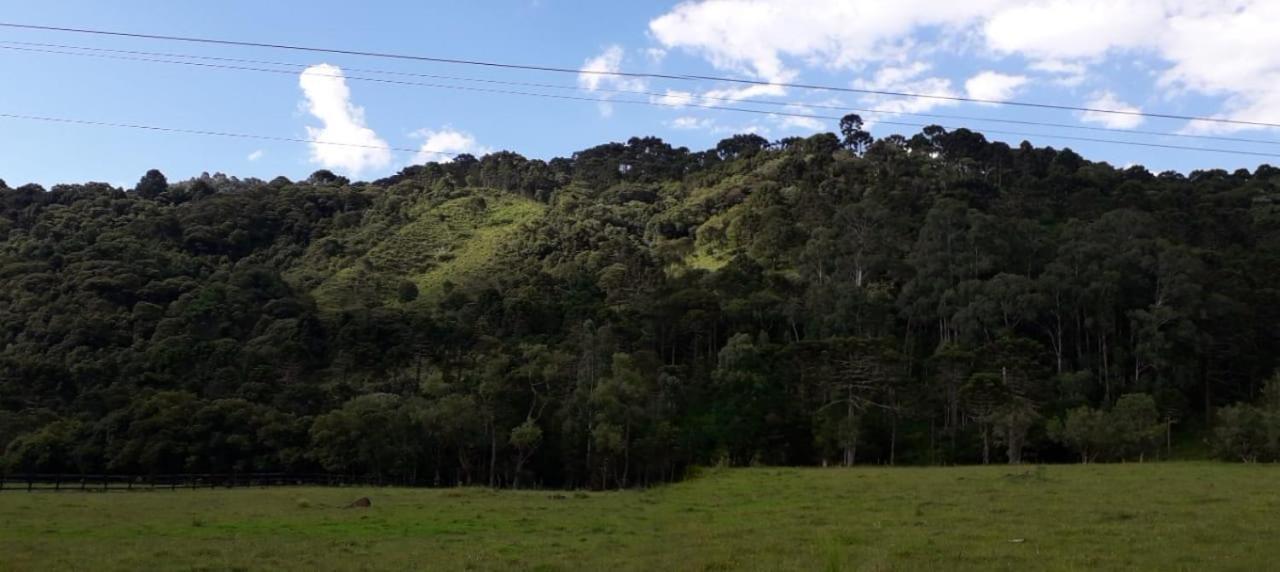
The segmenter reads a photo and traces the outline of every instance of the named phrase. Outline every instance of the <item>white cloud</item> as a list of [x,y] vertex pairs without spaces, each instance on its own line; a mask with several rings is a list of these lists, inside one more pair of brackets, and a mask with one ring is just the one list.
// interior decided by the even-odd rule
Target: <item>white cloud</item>
[[593,91],[598,89],[608,81],[612,76],[606,74],[618,72],[623,55],[623,49],[618,44],[607,47],[600,55],[588,59],[580,69],[578,80],[579,85]]
[[250,153],[246,158],[248,161],[253,162],[258,160],[262,158],[265,154],[264,150],[259,149]]
[[732,87],[708,90],[702,96],[708,100],[707,105],[714,105],[718,102],[732,102],[761,97],[777,97],[786,95],[786,89],[780,86],[771,84],[755,84],[744,87]]
[[806,115],[814,115],[813,109],[800,105],[786,105],[781,112],[786,113],[798,114],[796,115],[781,115],[771,116],[782,130],[817,132],[829,126],[815,117],[806,117]]
[[1165,0],[1043,0],[1034,2],[1013,3],[993,13],[982,28],[989,47],[999,52],[1016,53],[1030,58],[1068,60],[1099,57],[1111,50],[1144,47],[1159,35]]
[[[620,45],[612,45],[605,48],[602,53],[585,61],[577,76],[578,84],[590,91],[601,91],[604,99],[611,98],[610,91],[644,91],[648,85],[643,79],[619,74],[625,53]],[[613,112],[613,105],[607,102],[602,102],[598,104],[599,113],[604,117],[610,117]]]
[[[869,94],[859,99],[864,106],[892,113],[916,113],[926,111],[940,106],[955,105],[955,101],[941,98],[960,96],[953,90],[950,79],[925,75],[931,70],[931,65],[923,62],[916,62],[903,66],[886,66],[879,69],[870,79],[860,78],[851,83],[853,88],[858,89],[899,93],[909,93],[932,96],[928,98]],[[868,127],[872,120],[866,118]]]
[[[1280,21],[1280,3],[1272,0],[1244,1],[1237,10],[1196,11],[1170,17],[1168,31],[1161,45],[1162,54],[1174,64],[1160,75],[1159,85],[1178,87],[1204,94],[1225,96],[1226,100],[1220,117],[1246,121],[1280,123],[1280,34],[1276,34],[1275,23]],[[1236,125],[1197,123],[1190,126],[1193,131],[1233,131],[1247,127]]]
[[710,0],[703,2],[686,1],[650,22],[649,29],[653,37],[666,49],[681,49],[702,55],[718,68],[745,73],[767,81],[787,82],[796,76],[784,59],[799,58],[833,68],[853,68],[862,63],[890,60],[915,29],[924,26],[963,25],[1006,0],[971,0],[962,2],[923,0]]
[[1041,60],[1033,62],[1028,66],[1030,70],[1044,73],[1052,76],[1052,82],[1065,87],[1077,87],[1086,81],[1088,68],[1084,64],[1077,62],[1068,62],[1057,60]]
[[709,129],[715,124],[714,120],[707,118],[701,118],[689,116],[680,116],[666,123],[669,128],[680,130],[698,130]]
[[[1274,87],[1280,84],[1280,34],[1275,34],[1273,23],[1280,20],[1280,3],[1272,0],[1093,0],[1087,2],[1055,0],[1003,12],[993,17],[985,30],[989,45],[998,50],[1017,53],[1035,59],[1071,62],[1080,65],[1096,64],[1110,56],[1151,55],[1164,65],[1157,65],[1155,86],[1170,93],[1181,91],[1225,98],[1219,117],[1247,121],[1275,122],[1280,119],[1280,94]],[[1241,125],[1194,123],[1187,128],[1192,131],[1233,131],[1247,128]],[[1111,119],[1123,125],[1127,120]]]
[[968,79],[965,83],[965,89],[968,97],[982,100],[997,101],[1010,99],[1028,80],[1024,75],[1010,75],[988,70],[975,75]]
[[692,92],[669,89],[668,88],[662,96],[651,96],[650,101],[657,104],[677,108],[683,107],[692,102],[696,102],[696,97]]
[[[937,0],[687,0],[649,22],[650,37],[664,50],[680,50],[701,56],[718,69],[773,82],[792,82],[805,67],[864,74],[866,70],[910,70],[915,62],[930,62],[935,54],[980,50],[994,61],[1019,65],[1026,61],[1026,70],[998,68],[1003,75],[1042,74],[1052,83],[1070,88],[1105,78],[1101,64],[1141,57],[1153,63],[1154,88],[1169,93],[1191,93],[1223,99],[1220,117],[1263,122],[1280,122],[1280,36],[1273,25],[1280,20],[1280,0],[972,0],[960,2]],[[919,77],[893,82],[886,76],[879,83],[928,88],[934,92],[951,92],[947,78]],[[887,102],[902,111],[934,107],[935,103]],[[1237,130],[1246,126],[1198,124],[1191,130]]]
[[422,129],[414,132],[410,135],[424,140],[413,160],[414,163],[440,162],[447,162],[452,160],[451,155],[466,153],[479,156],[491,153],[491,148],[479,145],[473,135],[447,127],[438,130]]
[[322,127],[306,127],[310,140],[343,143],[348,145],[311,144],[311,161],[327,168],[342,170],[354,176],[367,169],[383,168],[390,164],[391,152],[387,143],[365,125],[364,110],[351,102],[351,95],[340,67],[327,64],[319,64],[308,67],[300,74],[299,83],[306,99],[305,109],[322,122]]
[[[1085,122],[1100,124],[1109,128],[1126,129],[1135,128],[1143,122],[1144,118],[1142,116],[1090,111],[1080,113],[1080,119]],[[1103,110],[1112,110],[1133,113],[1141,112],[1140,108],[1128,104],[1122,101],[1112,92],[1106,91],[1093,94],[1092,99],[1085,103],[1084,107]]]

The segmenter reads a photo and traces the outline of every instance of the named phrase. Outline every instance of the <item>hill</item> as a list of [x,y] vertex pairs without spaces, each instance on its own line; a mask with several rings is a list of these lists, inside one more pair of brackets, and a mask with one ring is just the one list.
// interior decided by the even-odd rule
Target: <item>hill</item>
[[132,191],[96,184],[0,188],[0,446],[6,471],[154,473],[332,471],[413,482],[612,487],[679,479],[691,465],[916,464],[1139,459],[1180,455],[1170,444],[1211,442],[1207,454],[1244,461],[1279,457],[1280,382],[1272,382],[1280,347],[1280,168],[1157,174],[1088,161],[1070,150],[988,142],[980,133],[931,127],[911,137],[889,136],[869,144],[861,131],[775,141],[741,134],[697,153],[650,137],[606,144],[545,162],[506,152],[410,167],[389,179],[354,183],[323,170],[299,182],[243,180],[219,175],[172,183],[153,170]]

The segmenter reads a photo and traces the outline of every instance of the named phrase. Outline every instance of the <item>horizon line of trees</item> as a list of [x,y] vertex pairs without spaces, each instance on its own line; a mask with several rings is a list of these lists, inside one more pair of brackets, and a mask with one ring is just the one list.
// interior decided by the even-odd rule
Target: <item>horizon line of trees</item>
[[[448,484],[592,487],[634,486],[680,479],[694,465],[807,465],[1086,462],[1163,458],[1203,441],[1218,458],[1245,462],[1280,460],[1280,416],[1275,401],[1280,322],[1280,168],[1157,174],[1088,161],[1071,151],[990,143],[979,133],[930,127],[913,136],[872,139],[851,115],[836,133],[772,141],[740,134],[698,153],[650,137],[606,144],[545,162],[506,152],[410,167],[390,178],[358,184],[323,170],[300,182],[208,176],[173,184],[152,170],[129,192],[98,184],[0,188],[0,468],[12,472],[333,472]],[[540,212],[499,245],[469,250],[462,245],[508,223],[512,204]],[[418,278],[438,268],[465,268],[431,283]]]

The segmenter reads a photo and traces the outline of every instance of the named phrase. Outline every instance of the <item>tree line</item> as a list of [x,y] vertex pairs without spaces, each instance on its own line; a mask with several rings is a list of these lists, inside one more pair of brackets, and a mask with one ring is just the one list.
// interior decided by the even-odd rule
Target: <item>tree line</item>
[[980,133],[930,127],[915,135],[872,139],[852,115],[834,132],[776,141],[740,134],[696,153],[651,137],[607,144],[545,162],[506,152],[410,167],[387,179],[355,183],[323,170],[302,181],[241,179],[216,174],[174,183],[152,170],[129,191],[101,184],[0,187],[0,450],[6,472],[328,472],[449,484],[596,487],[634,486],[679,479],[694,465],[844,465],[1146,460],[1186,447],[1236,461],[1280,460],[1280,380],[1275,378],[1280,332],[1280,169],[1151,173],[1087,160],[1072,151],[987,141]]

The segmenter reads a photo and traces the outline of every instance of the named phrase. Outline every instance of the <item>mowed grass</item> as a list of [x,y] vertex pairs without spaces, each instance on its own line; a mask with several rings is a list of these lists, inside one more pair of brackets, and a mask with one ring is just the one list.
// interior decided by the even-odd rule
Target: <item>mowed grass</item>
[[[1198,463],[1148,464],[1024,467],[801,469],[739,469],[714,471],[698,479],[656,489],[618,492],[497,491],[475,488],[432,490],[360,488],[295,488],[97,493],[0,493],[0,570],[813,570],[1136,570],[1262,570],[1280,567],[1280,467]],[[371,509],[338,508],[366,494],[373,500]]]

